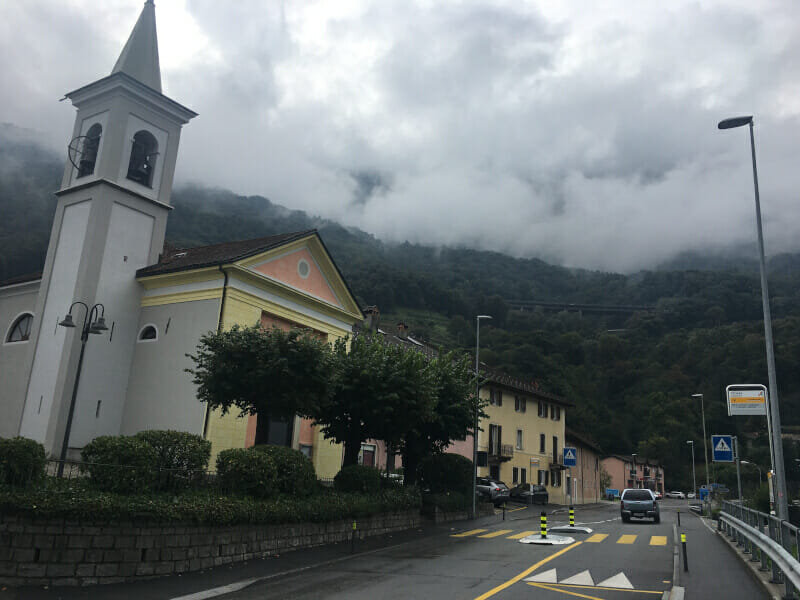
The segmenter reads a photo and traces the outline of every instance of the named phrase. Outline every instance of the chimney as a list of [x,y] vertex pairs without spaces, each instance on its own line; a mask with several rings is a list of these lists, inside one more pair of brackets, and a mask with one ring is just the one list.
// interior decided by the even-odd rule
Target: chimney
[[408,336],[408,332],[409,326],[402,322],[397,323],[397,337],[401,339],[406,340]]
[[363,311],[365,315],[364,324],[364,329],[374,332],[378,330],[379,325],[380,321],[380,313],[378,307],[373,305],[373,306],[366,307]]

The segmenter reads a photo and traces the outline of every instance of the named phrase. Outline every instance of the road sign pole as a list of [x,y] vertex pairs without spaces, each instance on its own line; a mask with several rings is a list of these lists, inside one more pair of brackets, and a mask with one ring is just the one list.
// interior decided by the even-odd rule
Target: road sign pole
[[734,443],[734,453],[736,465],[737,476],[738,494],[740,507],[743,506],[742,490],[740,472],[740,460],[738,442],[738,437],[734,435],[733,439]]

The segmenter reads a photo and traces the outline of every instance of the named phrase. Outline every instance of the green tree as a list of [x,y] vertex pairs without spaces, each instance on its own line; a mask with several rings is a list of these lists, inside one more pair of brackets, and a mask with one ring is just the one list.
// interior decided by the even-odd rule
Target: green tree
[[296,415],[311,416],[328,395],[333,371],[329,346],[325,342],[302,330],[296,329],[286,332],[276,328],[266,329],[257,323],[254,327],[235,326],[225,332],[209,332],[201,337],[196,355],[187,355],[195,364],[194,369],[187,369],[198,388],[198,399],[208,404],[209,409],[220,409],[224,415],[233,407],[238,408],[241,415],[258,415],[255,444],[267,443],[270,419],[288,420]]
[[375,433],[386,429],[382,424],[383,420],[392,418],[392,404],[389,400],[397,394],[395,387],[400,376],[397,359],[398,349],[386,345],[380,337],[368,333],[356,336],[349,340],[345,338],[336,341],[332,353],[334,376],[329,396],[316,406],[312,416],[326,437],[344,445],[345,452],[342,466],[357,465],[361,443],[369,438],[378,437]]

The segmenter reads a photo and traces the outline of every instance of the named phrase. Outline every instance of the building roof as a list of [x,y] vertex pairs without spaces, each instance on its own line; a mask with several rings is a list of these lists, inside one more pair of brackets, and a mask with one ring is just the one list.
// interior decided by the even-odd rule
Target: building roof
[[317,235],[316,229],[281,234],[248,240],[244,240],[190,248],[178,249],[166,244],[162,255],[158,263],[137,270],[137,277],[144,277],[218,265],[229,263],[249,257],[310,235]]
[[578,432],[566,426],[565,433],[567,440],[572,439],[600,454],[602,454],[602,449],[590,438],[584,434]]
[[42,277],[42,272],[40,272],[25,274],[10,278],[0,282],[0,288],[8,286],[16,285],[40,280]]
[[565,407],[574,407],[574,404],[557,395],[540,389],[538,383],[534,381],[525,381],[505,373],[482,364],[479,369],[489,381],[498,384],[531,394],[535,396]]
[[[636,464],[639,464],[657,467],[662,467],[661,462],[655,459],[646,458],[642,458],[637,456],[635,460]],[[615,458],[622,461],[627,462],[631,462],[632,455],[609,454],[606,458]]]
[[119,57],[112,70],[112,74],[122,72],[160,93],[162,91],[155,16],[155,7],[152,0],[147,0],[133,29]]

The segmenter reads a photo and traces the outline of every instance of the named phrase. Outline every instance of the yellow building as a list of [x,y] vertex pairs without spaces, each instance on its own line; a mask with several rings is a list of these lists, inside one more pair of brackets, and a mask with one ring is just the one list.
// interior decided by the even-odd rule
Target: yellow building
[[488,416],[481,423],[481,430],[478,436],[478,476],[488,476],[501,480],[511,487],[520,483],[530,482],[546,485],[551,503],[567,504],[565,469],[563,462],[563,449],[565,442],[566,408],[573,406],[563,398],[543,391],[534,385],[483,367],[482,372],[488,380],[481,388],[481,397],[489,402],[484,410]]

